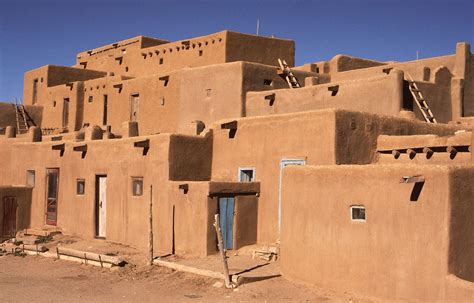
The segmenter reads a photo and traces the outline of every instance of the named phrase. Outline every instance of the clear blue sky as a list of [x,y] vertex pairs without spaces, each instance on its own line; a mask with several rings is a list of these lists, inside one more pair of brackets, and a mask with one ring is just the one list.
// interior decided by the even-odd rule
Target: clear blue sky
[[455,42],[461,41],[474,42],[474,0],[464,0],[428,1],[424,0],[292,1],[225,1],[178,1],[138,0],[132,1],[98,0],[0,0],[0,100],[11,100],[15,97],[22,97],[23,75],[25,71],[48,64],[72,65],[78,52],[138,35],[145,35],[173,41],[211,33],[226,29],[248,33],[256,33],[256,18],[260,19],[260,34],[296,40],[296,64],[300,64],[328,59],[340,53],[380,60],[406,61],[415,59],[417,49],[421,58],[454,53]]

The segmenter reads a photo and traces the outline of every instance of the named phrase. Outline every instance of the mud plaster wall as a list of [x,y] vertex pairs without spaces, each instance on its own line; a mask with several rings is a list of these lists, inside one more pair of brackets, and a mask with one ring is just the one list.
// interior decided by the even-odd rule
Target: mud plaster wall
[[[448,272],[449,224],[449,209],[453,202],[449,192],[450,174],[447,168],[410,166],[358,167],[290,167],[285,169],[283,179],[283,215],[281,249],[281,269],[284,276],[325,288],[370,295],[393,300],[415,299],[424,300],[444,300],[446,290],[445,279]],[[401,176],[420,175],[425,177],[424,186],[416,202],[410,201],[413,184],[399,183]],[[366,210],[366,222],[351,222],[350,205],[364,205]],[[469,196],[463,196],[464,201],[468,201]],[[468,186],[467,179],[461,184]]]
[[22,187],[0,186],[0,238],[3,234],[4,204],[4,197],[15,197],[17,205],[16,220],[16,230],[19,231],[26,228],[30,227],[31,200],[31,195],[32,189],[27,187]]
[[[331,108],[335,108],[355,110],[361,110],[372,113],[387,114],[396,116],[401,109],[403,98],[403,74],[399,73],[391,73],[393,74],[362,80],[358,80],[342,82],[336,82],[301,88],[296,90],[292,89],[270,91],[266,92],[248,92],[246,102],[247,116],[254,116],[297,112],[311,110]],[[273,93],[275,94],[274,101],[270,102],[264,98]],[[336,95],[330,90],[337,85],[339,86]]]
[[474,167],[466,167],[451,171],[450,188],[451,202],[450,213],[450,236],[449,259],[449,272],[463,279],[474,282],[474,247],[474,207],[473,203],[474,199]]
[[229,138],[229,129],[220,129],[220,123],[213,126],[214,137],[212,171],[212,180],[220,181],[237,180],[238,167],[254,167],[256,171],[256,181],[261,181],[261,191],[258,208],[258,243],[272,243],[278,238],[278,204],[280,161],[284,159],[305,159],[307,165],[353,164],[366,164],[374,161],[378,134],[400,134],[435,133],[441,135],[453,134],[458,127],[442,125],[432,125],[422,122],[387,116],[380,116],[363,113],[338,110],[323,110],[294,114],[289,114],[267,117],[260,117],[237,119],[237,130],[234,138]]
[[[77,143],[66,143],[66,148],[62,158],[59,151],[50,149],[54,142],[34,143],[20,143],[9,145],[0,145],[0,154],[6,155],[7,163],[15,163],[0,171],[0,184],[25,184],[26,170],[36,170],[36,184],[32,194],[32,204],[31,227],[43,227],[45,220],[46,168],[59,168],[59,187],[57,224],[65,233],[78,235],[87,238],[93,238],[95,234],[95,176],[107,174],[107,239],[141,247],[146,247],[148,240],[148,222],[142,219],[148,217],[149,187],[153,184],[156,191],[154,197],[156,206],[159,210],[161,205],[167,205],[166,195],[162,194],[168,178],[168,166],[169,136],[165,135],[150,137],[150,148],[146,156],[143,156],[143,149],[133,147],[134,138],[120,140],[102,141],[88,141]],[[144,183],[144,192],[142,196],[132,196],[131,177],[143,177]],[[86,184],[85,195],[76,195],[76,182],[78,178],[85,179]],[[85,159],[81,159],[81,152],[73,152],[72,147],[86,142],[88,149]],[[161,212],[156,213],[157,222],[168,219],[166,215],[160,218]],[[162,231],[157,228],[156,233],[158,247],[160,236]]]

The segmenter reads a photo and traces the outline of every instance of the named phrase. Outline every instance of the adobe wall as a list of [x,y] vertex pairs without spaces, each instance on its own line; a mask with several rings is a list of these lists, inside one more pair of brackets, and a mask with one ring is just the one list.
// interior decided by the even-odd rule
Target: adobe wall
[[[451,172],[456,170],[445,167],[407,165],[392,165],[388,166],[361,166],[289,167],[283,171],[283,214],[281,248],[281,270],[284,277],[324,288],[373,296],[381,299],[434,301],[451,299],[446,280],[448,273],[448,252],[450,248],[450,208],[460,201],[470,201],[470,193],[457,191],[457,200],[453,200],[450,184],[453,180]],[[399,183],[402,176],[424,175],[425,181],[419,196],[413,202],[414,183]],[[351,205],[365,205],[366,222],[351,221]],[[455,180],[459,187],[468,187],[470,179]],[[469,244],[457,241],[458,248],[467,249]],[[462,300],[472,298],[473,292],[466,291]],[[473,233],[464,233],[463,238],[471,240]],[[463,220],[459,227],[468,222]],[[463,254],[461,249],[456,251]]]
[[226,31],[226,49],[225,62],[244,61],[258,63],[268,65],[277,66],[279,58],[286,61],[290,67],[294,66],[295,44],[293,40],[289,40],[244,34],[230,31]]
[[16,220],[16,232],[26,228],[30,227],[31,200],[31,188],[18,186],[0,186],[0,239],[3,234],[4,205],[3,205],[5,197],[14,197],[16,201],[17,205]]
[[[393,115],[398,115],[403,106],[403,73],[395,72],[388,75],[382,75],[368,79],[336,82],[311,86],[297,89],[293,89],[277,90],[265,92],[247,92],[246,107],[247,116],[255,116],[286,113],[329,108],[335,108],[353,110],[359,110],[374,113]],[[268,100],[270,94],[275,94],[273,102]],[[334,94],[333,89],[338,89]]]
[[[449,272],[464,280],[474,282],[474,246],[474,221],[471,219],[474,218],[474,207],[473,203],[474,199],[474,166],[451,170],[450,181],[450,199],[452,202],[449,210],[450,218],[450,236],[449,240],[450,244],[448,256],[448,268]],[[472,294],[474,294],[474,286]]]
[[77,54],[76,59],[76,66],[84,67],[84,63],[88,63],[91,67],[95,63],[97,66],[97,62],[96,60],[120,55],[127,52],[127,51],[149,47],[167,43],[170,41],[160,39],[152,38],[144,36],[137,36],[100,47],[90,50],[82,52]]
[[[234,63],[219,64],[181,70],[180,104],[178,128],[177,131],[181,133],[189,133],[190,122],[198,120],[201,121],[208,127],[211,123],[221,119],[240,117],[247,116],[245,97],[247,92],[252,91],[266,91],[274,89],[287,88],[288,86],[285,80],[278,76],[274,66],[245,62],[232,62]],[[313,75],[313,73],[303,72],[297,72],[295,73],[302,81],[303,86],[305,77]]]
[[[472,149],[473,131],[460,131],[451,136],[441,137],[433,134],[417,135],[393,136],[388,136],[382,135],[377,138],[377,155],[375,159],[376,163],[384,164],[393,163],[431,164],[433,165],[446,164],[451,165],[456,164],[471,163],[472,157]],[[454,148],[456,152],[450,152],[450,148]]]
[[[6,156],[6,167],[0,171],[0,184],[25,184],[26,170],[36,170],[36,184],[32,194],[32,204],[31,227],[40,227],[44,226],[46,168],[59,168],[59,188],[57,225],[66,233],[80,236],[86,238],[93,238],[95,234],[95,176],[106,174],[108,187],[107,196],[107,239],[140,247],[146,247],[148,240],[148,222],[142,218],[148,218],[149,185],[154,185],[156,192],[154,196],[157,207],[162,204],[166,206],[167,200],[162,198],[160,189],[168,179],[168,168],[169,136],[163,135],[146,137],[150,140],[150,147],[146,155],[143,155],[143,148],[134,147],[134,143],[144,138],[133,138],[118,140],[105,140],[74,142],[65,142],[65,149],[62,157],[59,150],[52,150],[52,145],[64,143],[60,141],[53,141],[38,143],[13,143],[1,142],[0,147],[0,153]],[[131,189],[131,177],[143,177],[144,183],[144,194],[140,196],[132,196]],[[76,179],[85,179],[85,195],[76,195]],[[82,159],[82,152],[73,151],[73,147],[87,144],[87,152]],[[156,230],[157,238],[161,235],[159,230]],[[157,218],[163,215],[158,211]]]
[[237,126],[234,138],[229,137],[230,129],[222,129],[222,124],[230,121],[228,120],[213,124],[212,129],[214,137],[212,165],[212,181],[237,180],[238,167],[255,167],[256,181],[261,182],[261,191],[258,210],[258,243],[272,243],[278,238],[278,209],[280,160],[285,159],[304,159],[307,165],[355,164],[368,164],[375,160],[378,135],[383,134],[393,135],[400,134],[422,134],[433,133],[441,135],[453,134],[459,126],[435,125],[401,118],[340,110],[333,109],[308,112],[261,117],[256,117],[235,119]]
[[[104,77],[107,73],[103,71],[85,70],[71,67],[48,65],[26,72],[24,76],[24,92],[23,96],[24,104],[29,105],[43,105],[47,97],[47,87],[51,87],[75,81],[83,81],[96,78]],[[36,103],[33,99],[33,83],[36,79],[38,82]]]

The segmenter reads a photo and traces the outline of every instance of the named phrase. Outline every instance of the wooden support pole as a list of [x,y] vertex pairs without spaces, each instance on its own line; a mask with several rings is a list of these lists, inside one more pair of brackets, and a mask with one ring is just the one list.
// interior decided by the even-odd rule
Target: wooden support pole
[[149,210],[149,237],[148,252],[148,256],[147,265],[151,266],[152,264],[153,266],[153,187],[154,186],[150,185],[150,191]]
[[220,225],[220,218],[219,214],[215,214],[215,221],[214,225],[216,230],[218,241],[218,246],[223,263],[224,277],[225,284],[226,288],[232,288],[233,286],[230,281],[230,279],[227,260],[226,253],[224,247],[221,230]]

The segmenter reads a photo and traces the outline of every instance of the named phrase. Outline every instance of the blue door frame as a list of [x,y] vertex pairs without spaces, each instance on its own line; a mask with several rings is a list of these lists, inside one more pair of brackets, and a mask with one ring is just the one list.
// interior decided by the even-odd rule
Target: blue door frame
[[223,240],[225,249],[233,249],[233,229],[234,215],[234,211],[235,197],[219,197],[219,207],[220,223]]

